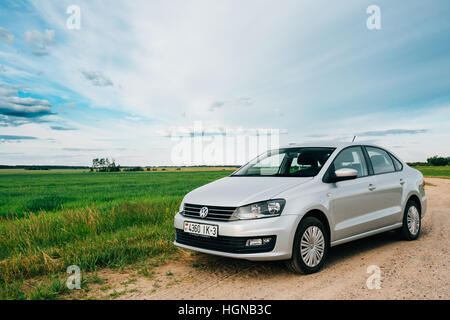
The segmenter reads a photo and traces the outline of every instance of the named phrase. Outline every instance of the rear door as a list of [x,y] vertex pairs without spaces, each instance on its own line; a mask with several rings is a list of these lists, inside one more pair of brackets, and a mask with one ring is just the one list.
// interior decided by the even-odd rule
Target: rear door
[[392,225],[402,220],[402,211],[401,202],[405,180],[404,182],[403,172],[398,170],[398,164],[394,163],[393,159],[388,152],[380,148],[368,146],[365,147],[374,175],[376,188],[373,192],[378,204],[378,207],[373,216],[371,228],[374,229]]

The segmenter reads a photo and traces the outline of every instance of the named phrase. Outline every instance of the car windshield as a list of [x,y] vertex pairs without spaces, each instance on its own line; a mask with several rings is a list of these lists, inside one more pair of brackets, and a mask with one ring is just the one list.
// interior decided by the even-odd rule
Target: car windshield
[[325,163],[334,150],[334,148],[310,147],[306,147],[302,148],[287,148],[271,150],[257,157],[236,171],[232,176],[272,176],[295,177],[312,177],[318,174]]

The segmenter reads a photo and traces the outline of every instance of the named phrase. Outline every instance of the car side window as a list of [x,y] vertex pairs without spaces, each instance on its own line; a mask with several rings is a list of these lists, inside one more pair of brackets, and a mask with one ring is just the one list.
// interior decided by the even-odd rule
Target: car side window
[[370,159],[374,173],[375,174],[387,173],[396,171],[395,170],[394,164],[392,160],[392,159],[387,152],[381,149],[373,147],[366,147],[366,149]]
[[336,170],[344,168],[348,168],[355,169],[358,173],[357,177],[362,177],[368,175],[368,171],[366,163],[361,147],[349,147],[351,148],[344,149],[335,159],[333,163],[334,167],[334,170]]
[[393,160],[396,172],[397,171],[401,171],[403,168],[403,166],[401,162],[391,154],[391,157]]

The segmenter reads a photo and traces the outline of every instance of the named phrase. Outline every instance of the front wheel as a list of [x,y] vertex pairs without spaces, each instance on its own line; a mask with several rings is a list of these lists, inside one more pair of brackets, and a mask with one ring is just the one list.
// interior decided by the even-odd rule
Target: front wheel
[[409,241],[417,239],[419,236],[421,228],[421,215],[419,207],[414,200],[409,200],[405,208],[404,216],[403,221],[403,225],[400,231],[401,234],[404,239]]
[[329,244],[327,233],[324,226],[321,221],[313,217],[304,218],[297,229],[294,240],[292,258],[286,262],[287,265],[290,270],[296,273],[301,273],[308,274],[316,272],[320,270],[324,264],[327,255]]

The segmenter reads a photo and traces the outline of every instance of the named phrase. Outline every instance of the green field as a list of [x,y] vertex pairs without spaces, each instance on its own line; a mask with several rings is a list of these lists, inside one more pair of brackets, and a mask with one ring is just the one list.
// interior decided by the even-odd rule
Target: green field
[[[174,236],[173,218],[183,196],[192,189],[230,174],[233,171],[214,168],[201,171],[181,170],[168,170],[164,172],[139,172],[91,173],[84,170],[52,170],[46,171],[0,170],[0,299],[13,298],[56,298],[67,292],[63,280],[68,276],[63,273],[69,265],[77,265],[85,272],[107,267],[121,267],[148,259],[172,254],[177,250],[172,244]],[[425,176],[450,178],[450,167],[418,166]]]
[[421,171],[424,176],[427,177],[445,178],[450,179],[450,166],[414,166],[413,168],[417,169],[417,170]]
[[[84,272],[105,267],[119,267],[149,258],[171,253],[176,250],[172,243],[174,237],[173,218],[183,196],[192,189],[227,175],[233,171],[167,172],[133,172],[103,173],[48,171],[44,172],[16,171],[0,171],[0,299],[11,298],[52,298],[65,291],[65,286],[59,279],[54,280],[51,275],[60,274],[70,265],[78,265]],[[53,281],[43,286],[36,285],[30,290],[26,280],[42,276]]]

